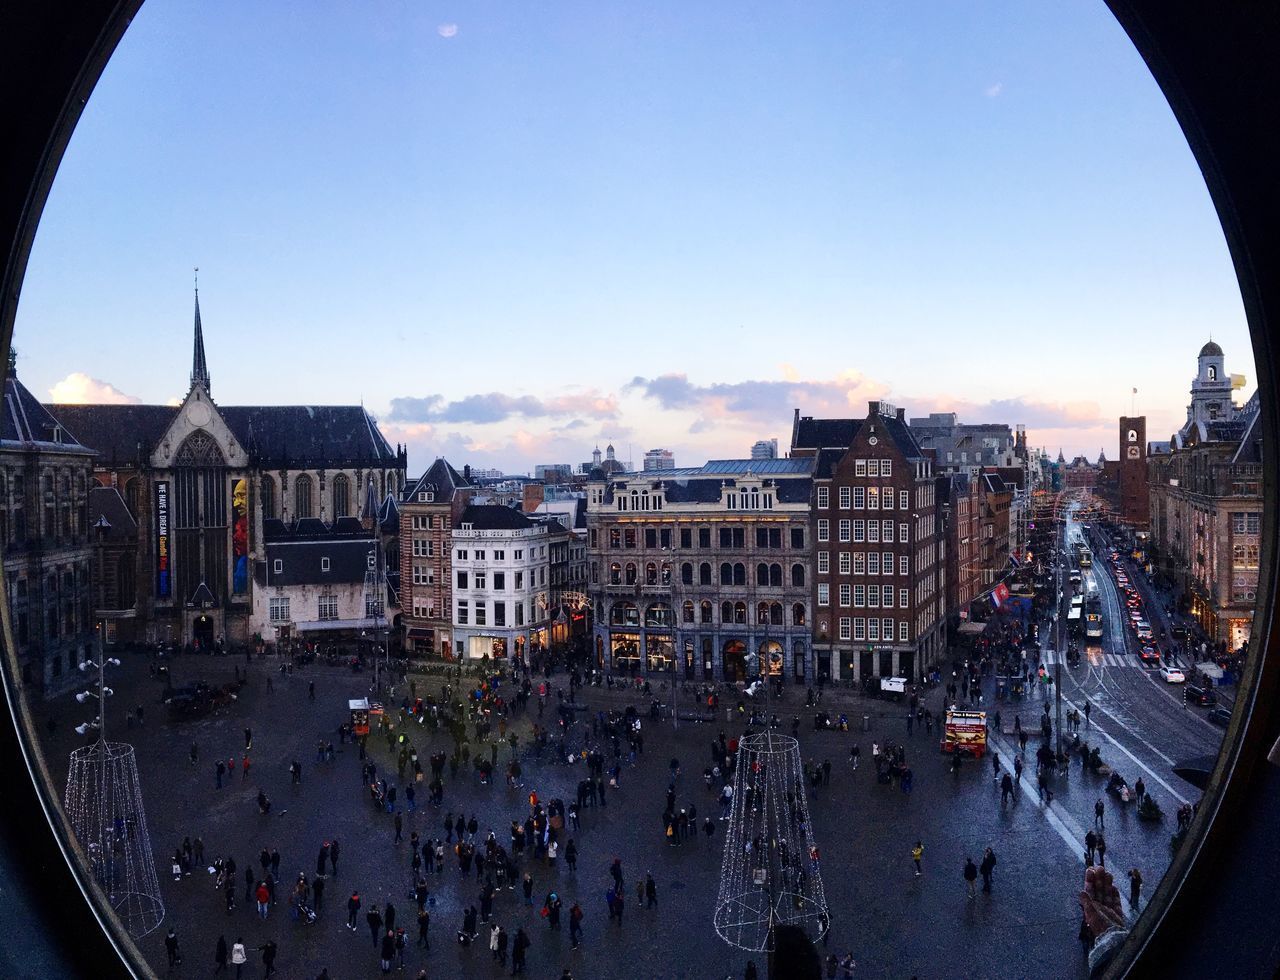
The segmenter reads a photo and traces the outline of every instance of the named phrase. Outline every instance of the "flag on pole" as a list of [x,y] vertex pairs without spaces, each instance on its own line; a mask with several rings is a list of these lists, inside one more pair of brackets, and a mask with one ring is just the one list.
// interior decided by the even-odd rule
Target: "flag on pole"
[[1005,583],[1001,582],[996,585],[992,593],[992,602],[997,609],[1009,598],[1009,591]]
[[1009,564],[1015,568],[1019,567],[1021,563],[1018,557],[1016,552],[1011,552],[1009,556]]

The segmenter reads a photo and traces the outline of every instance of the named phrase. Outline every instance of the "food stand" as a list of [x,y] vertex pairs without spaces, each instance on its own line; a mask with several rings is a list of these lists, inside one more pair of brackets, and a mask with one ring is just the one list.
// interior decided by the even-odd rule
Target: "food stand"
[[357,736],[368,735],[370,730],[369,726],[370,706],[368,699],[349,699],[350,723],[352,733]]
[[980,759],[985,753],[987,738],[986,713],[982,711],[972,711],[956,709],[947,709],[943,733],[940,747],[943,752],[963,752]]

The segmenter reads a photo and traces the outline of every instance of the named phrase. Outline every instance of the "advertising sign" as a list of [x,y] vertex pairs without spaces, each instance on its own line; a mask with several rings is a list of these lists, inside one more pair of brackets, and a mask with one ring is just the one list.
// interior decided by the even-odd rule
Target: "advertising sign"
[[237,595],[245,594],[248,589],[248,487],[246,479],[240,479],[233,482],[232,488],[233,538],[233,593]]
[[158,598],[168,598],[171,594],[171,551],[169,497],[169,485],[167,481],[160,481],[155,484],[156,505],[155,509],[156,515],[156,594]]

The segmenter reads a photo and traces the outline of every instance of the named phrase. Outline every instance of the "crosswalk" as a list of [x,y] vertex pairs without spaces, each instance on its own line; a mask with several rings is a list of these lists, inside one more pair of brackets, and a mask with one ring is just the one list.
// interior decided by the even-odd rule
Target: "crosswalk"
[[[1141,661],[1135,656],[1111,653],[1088,652],[1081,654],[1080,666],[1084,667],[1089,665],[1120,669],[1141,668]],[[1067,663],[1065,654],[1052,651],[1047,651],[1042,654],[1042,661],[1047,667],[1061,662],[1065,667]]]

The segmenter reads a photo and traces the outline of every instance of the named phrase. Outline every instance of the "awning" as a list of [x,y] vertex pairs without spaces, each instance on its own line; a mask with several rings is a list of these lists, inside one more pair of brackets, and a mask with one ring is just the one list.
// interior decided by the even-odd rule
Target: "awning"
[[978,635],[984,632],[986,627],[986,623],[968,622],[964,622],[958,627],[957,632],[961,635]]
[[385,628],[385,620],[369,618],[361,619],[328,620],[294,623],[294,629],[299,633],[336,631],[343,630],[376,630]]
[[410,627],[407,632],[408,638],[415,639],[430,639],[434,638],[434,630],[425,628],[415,627]]

